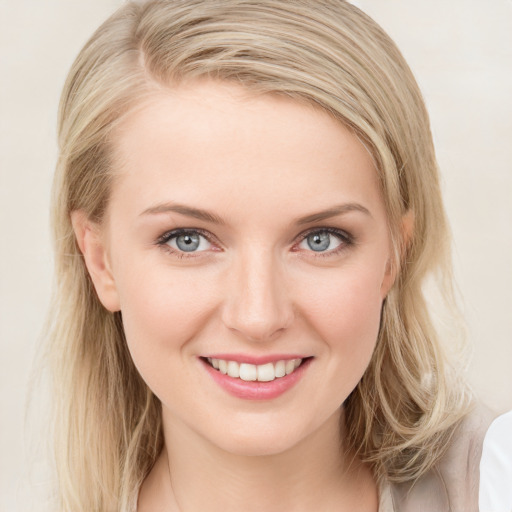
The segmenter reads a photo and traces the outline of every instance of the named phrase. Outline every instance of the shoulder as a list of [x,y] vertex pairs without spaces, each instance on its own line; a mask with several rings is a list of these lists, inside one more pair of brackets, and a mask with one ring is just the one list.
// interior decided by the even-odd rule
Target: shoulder
[[394,512],[416,512],[437,510],[435,512],[478,512],[479,476],[479,468],[484,437],[493,419],[493,414],[483,406],[475,406],[473,410],[464,418],[454,432],[450,445],[440,461],[424,475],[414,482],[390,485]]
[[483,443],[482,455],[480,463],[480,489],[479,503],[481,512],[492,511],[512,511],[512,411],[500,416],[493,421],[486,434]]

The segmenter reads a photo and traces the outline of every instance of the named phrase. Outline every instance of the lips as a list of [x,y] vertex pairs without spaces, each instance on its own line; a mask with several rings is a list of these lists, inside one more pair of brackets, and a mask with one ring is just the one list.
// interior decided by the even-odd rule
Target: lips
[[214,381],[230,394],[239,398],[254,400],[269,400],[277,397],[293,387],[303,376],[311,361],[311,357],[274,356],[271,361],[267,358],[255,358],[226,355],[204,357],[200,358],[205,368]]

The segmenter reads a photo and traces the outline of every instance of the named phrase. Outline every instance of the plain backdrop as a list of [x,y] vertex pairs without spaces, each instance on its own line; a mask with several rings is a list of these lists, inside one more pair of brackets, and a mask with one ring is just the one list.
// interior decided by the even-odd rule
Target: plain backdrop
[[[500,413],[512,407],[512,0],[360,0],[355,3],[378,21],[397,42],[416,75],[429,108],[442,176],[443,190],[454,237],[454,257],[457,281],[464,300],[464,312],[468,325],[473,354],[469,377],[476,391],[489,406]],[[92,32],[108,14],[121,4],[121,0],[0,0],[0,241],[0,511],[30,510],[30,501],[37,494],[27,488],[28,463],[26,453],[26,432],[23,426],[29,373],[49,300],[52,275],[52,260],[48,224],[50,186],[56,158],[56,113],[60,90],[73,59]],[[37,425],[31,425],[37,442]],[[44,471],[40,472],[36,478],[45,478]]]

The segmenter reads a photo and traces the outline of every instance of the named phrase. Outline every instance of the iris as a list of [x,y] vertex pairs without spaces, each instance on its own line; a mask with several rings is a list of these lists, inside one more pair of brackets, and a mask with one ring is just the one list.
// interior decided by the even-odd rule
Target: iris
[[200,244],[200,235],[191,233],[189,234],[184,234],[176,237],[176,244],[179,249],[186,252],[191,252],[197,250]]
[[307,238],[307,243],[310,248],[314,251],[324,251],[328,249],[330,244],[330,239],[331,235],[326,232],[317,232],[310,234]]

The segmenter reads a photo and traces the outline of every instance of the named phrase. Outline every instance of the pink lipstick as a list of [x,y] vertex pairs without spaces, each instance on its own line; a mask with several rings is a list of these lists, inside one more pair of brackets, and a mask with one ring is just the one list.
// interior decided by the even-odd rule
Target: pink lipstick
[[313,358],[296,355],[284,354],[268,356],[250,356],[231,354],[213,354],[209,356],[200,358],[202,365],[215,382],[227,392],[235,397],[248,400],[270,400],[278,397],[293,387],[303,377]]

